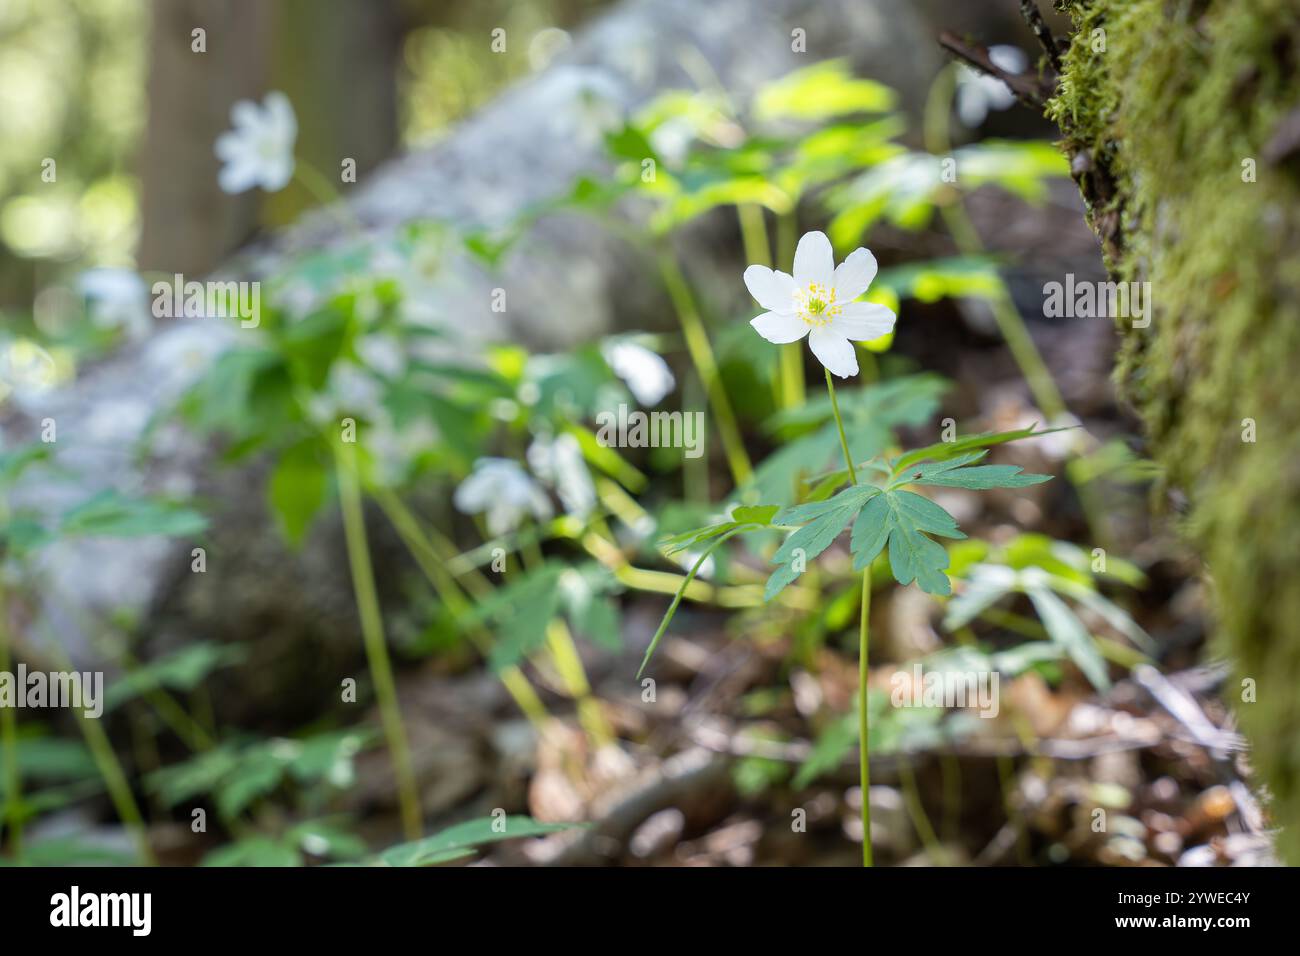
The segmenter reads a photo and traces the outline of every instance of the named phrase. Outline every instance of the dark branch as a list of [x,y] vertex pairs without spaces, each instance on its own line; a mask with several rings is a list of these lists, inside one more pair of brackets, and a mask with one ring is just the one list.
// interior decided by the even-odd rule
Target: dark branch
[[1021,0],[1021,11],[1022,15],[1034,33],[1036,38],[1046,53],[1051,67],[1058,75],[1064,72],[1060,56],[1060,49],[1035,0]]
[[1003,81],[1021,102],[1040,113],[1054,86],[1054,78],[1050,86],[1033,73],[1010,73],[993,63],[986,48],[972,46],[950,31],[943,31],[939,38],[940,45],[957,57],[980,71]]

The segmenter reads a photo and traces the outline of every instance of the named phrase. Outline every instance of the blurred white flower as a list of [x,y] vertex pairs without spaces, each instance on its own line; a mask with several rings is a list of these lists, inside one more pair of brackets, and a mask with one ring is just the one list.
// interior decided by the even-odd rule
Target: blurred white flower
[[12,392],[19,399],[33,398],[50,390],[60,383],[60,370],[53,356],[37,343],[29,339],[20,338],[7,341],[0,341],[0,400]]
[[146,333],[150,327],[148,289],[143,279],[133,271],[116,268],[95,268],[82,273],[77,280],[77,289],[87,302],[88,313],[93,323],[101,328],[122,328],[132,340]]
[[571,35],[566,31],[556,27],[548,27],[537,32],[530,41],[528,49],[528,58],[531,69],[535,71],[541,71],[551,64],[552,60],[567,50],[572,44]]
[[535,474],[544,482],[554,488],[568,513],[584,520],[596,506],[595,488],[583,457],[580,445],[573,435],[565,433],[553,438],[537,438],[529,448],[527,455],[529,464]]
[[552,128],[559,134],[567,138],[579,149],[589,149],[599,146],[603,141],[605,134],[620,129],[624,122],[623,91],[606,72],[591,67],[559,66],[545,73],[553,90],[555,105],[551,121]]
[[349,417],[358,416],[372,422],[377,421],[386,413],[382,403],[383,391],[380,382],[364,367],[348,361],[338,361],[332,366],[324,389],[312,397],[308,407],[312,419],[318,423],[335,422],[341,416]]
[[607,364],[622,379],[638,402],[644,407],[653,407],[674,389],[676,383],[673,375],[666,362],[655,352],[629,341],[613,341],[602,344],[602,354]]
[[[956,96],[956,106],[959,117],[963,124],[971,128],[979,126],[985,119],[990,110],[1005,110],[1015,102],[1015,95],[1003,81],[960,63]],[[1009,73],[1022,73],[1029,63],[1026,54],[1016,46],[996,45],[989,48],[989,59],[996,66]]]
[[388,485],[399,484],[406,476],[412,463],[423,453],[437,445],[439,438],[437,431],[431,423],[423,419],[417,419],[398,427],[389,414],[382,414],[371,423],[365,435],[366,447],[373,453],[375,466],[381,482]]
[[297,133],[296,117],[289,99],[279,91],[269,92],[260,107],[252,101],[242,100],[235,103],[230,112],[234,128],[221,134],[215,142],[215,153],[224,164],[219,174],[219,184],[222,190],[230,194],[240,193],[257,186],[269,192],[274,192],[286,187],[295,171],[293,151]]
[[181,322],[175,324],[149,342],[145,355],[145,364],[155,375],[154,381],[162,395],[169,397],[177,395],[195,383],[209,367],[212,361],[229,343],[228,337],[217,332],[218,326],[196,322]]
[[466,514],[485,513],[488,532],[494,536],[505,534],[518,528],[530,514],[539,521],[549,519],[553,513],[551,505],[541,487],[514,461],[498,458],[484,458],[477,461],[473,471],[456,490],[452,501],[456,508]]
[[812,352],[831,373],[846,378],[859,372],[852,341],[873,340],[891,331],[897,316],[882,305],[853,301],[868,289],[877,272],[876,258],[865,248],[856,249],[836,268],[829,238],[816,230],[803,235],[794,254],[794,276],[759,265],[751,265],[744,273],[745,284],[759,304],[769,310],[750,322],[763,338],[775,344],[795,343],[807,335]]
[[[684,551],[671,557],[683,570],[688,572],[696,566],[704,552],[700,551]],[[711,579],[716,571],[716,564],[713,556],[709,555],[704,560],[696,574],[697,579]]]

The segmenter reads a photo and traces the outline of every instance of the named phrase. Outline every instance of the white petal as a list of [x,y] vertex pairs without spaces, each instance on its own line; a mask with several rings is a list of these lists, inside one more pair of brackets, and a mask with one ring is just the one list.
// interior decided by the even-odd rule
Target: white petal
[[493,483],[482,470],[473,473],[460,484],[454,493],[453,502],[456,508],[464,514],[473,514],[481,512],[493,499]]
[[254,165],[242,160],[226,163],[219,172],[219,185],[222,190],[229,194],[241,193],[255,186],[258,179],[258,170]]
[[236,131],[226,131],[218,136],[214,145],[214,153],[222,161],[229,162],[241,158],[251,152],[250,145],[246,137]]
[[959,86],[956,99],[958,116],[963,124],[969,128],[978,127],[986,118],[988,111],[987,101],[983,90],[972,81]]
[[877,274],[878,268],[876,260],[870,251],[864,248],[857,248],[834,270],[834,283],[837,300],[846,303],[856,298],[866,291]]
[[833,318],[829,328],[836,334],[855,341],[866,341],[877,338],[891,331],[896,321],[896,316],[891,310],[878,304],[863,302],[853,302],[845,305],[841,313]]
[[264,98],[264,105],[265,117],[268,122],[269,127],[275,131],[276,135],[286,140],[291,144],[296,137],[297,129],[296,116],[290,101],[284,93],[277,91],[272,91]]
[[753,319],[750,324],[764,339],[775,344],[785,344],[798,341],[809,331],[810,326],[791,313],[766,312]]
[[276,192],[286,187],[292,178],[294,169],[294,161],[291,155],[264,160],[260,172],[260,180],[262,188],[268,192]]
[[602,346],[602,354],[611,368],[625,383],[641,405],[648,407],[656,405],[675,388],[675,380],[669,367],[659,355],[635,343],[634,342],[610,342]]
[[261,111],[255,102],[248,100],[240,100],[233,104],[231,110],[232,125],[238,130],[255,129],[262,123]]
[[844,378],[857,374],[859,369],[854,348],[849,340],[829,329],[813,329],[809,337],[809,344],[814,354],[831,373]]
[[552,517],[553,511],[549,500],[541,489],[534,485],[531,490],[529,500],[529,505],[535,517],[540,521],[548,520]]
[[525,515],[525,511],[511,501],[496,500],[487,509],[486,523],[489,534],[495,537],[509,533],[519,527]]
[[754,299],[767,310],[778,312],[792,310],[796,286],[794,278],[785,273],[776,271],[760,265],[752,265],[747,268],[744,274],[744,282]]
[[1023,50],[1016,46],[999,44],[989,48],[989,59],[996,66],[1007,72],[1015,74],[1023,72],[1028,65],[1028,59]]
[[825,234],[819,231],[814,231],[805,234],[801,239],[796,250],[794,261],[794,279],[799,287],[805,288],[811,283],[816,283],[829,288],[833,280],[834,270],[833,251],[829,240]]

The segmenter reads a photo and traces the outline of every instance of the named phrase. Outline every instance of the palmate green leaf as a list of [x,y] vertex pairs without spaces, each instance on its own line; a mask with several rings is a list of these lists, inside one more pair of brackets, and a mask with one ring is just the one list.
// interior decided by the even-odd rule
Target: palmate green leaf
[[845,527],[881,489],[871,485],[857,485],[846,489],[827,501],[807,503],[784,509],[772,520],[779,525],[804,524],[790,535],[773,556],[772,562],[780,566],[770,575],[765,588],[765,600],[770,601],[801,574],[809,562],[826,550]]
[[325,501],[329,482],[326,462],[321,441],[313,439],[298,443],[282,453],[271,475],[267,489],[269,503],[287,542],[296,549],[300,546],[306,532]]
[[926,593],[946,595],[952,591],[945,569],[949,562],[946,549],[926,534],[958,539],[965,537],[952,517],[937,504],[915,493],[891,489],[872,498],[860,512],[854,525],[851,541],[855,570],[865,570],[888,542],[890,566],[897,581],[905,585],[915,581]]
[[755,99],[754,111],[760,120],[783,119],[816,120],[862,112],[882,112],[892,108],[896,97],[891,89],[877,82],[853,76],[848,63],[843,58],[823,61],[792,72],[762,88]]
[[1000,432],[987,432],[959,437],[951,442],[940,442],[910,452],[896,459],[892,464],[895,475],[915,464],[929,460],[938,461],[947,460],[972,451],[1018,440],[1050,434],[1069,429],[1059,428],[1036,431],[1037,425],[1032,425],[1027,428]]
[[192,509],[168,501],[128,498],[111,489],[101,492],[64,514],[60,526],[61,533],[70,536],[133,537],[152,535],[182,536],[200,533],[208,527],[206,518]]
[[493,645],[489,663],[497,673],[516,664],[544,642],[548,626],[561,608],[561,594],[558,584],[565,567],[557,563],[551,563],[525,573],[483,600],[466,618],[465,623],[472,625],[491,620],[499,639]]
[[1106,692],[1110,687],[1107,666],[1085,626],[1068,606],[1047,587],[1027,588],[1027,593],[1052,641],[1062,647],[1098,691]]
[[562,823],[554,824],[540,823],[527,816],[517,815],[472,820],[453,826],[429,837],[391,847],[378,855],[377,862],[383,865],[398,867],[426,866],[449,861],[470,855],[475,848],[504,840],[536,836],[572,829],[579,825]]
[[973,463],[981,460],[989,453],[985,450],[934,462],[929,462],[908,468],[897,476],[889,487],[893,488],[912,483],[981,490],[1003,487],[1014,488],[1037,484],[1050,480],[1050,475],[1022,474],[1022,467],[1010,465],[981,465],[972,467]]
[[173,653],[135,669],[113,681],[105,695],[105,710],[111,710],[125,702],[157,688],[166,688],[185,691],[192,690],[211,673],[221,668],[241,663],[248,651],[241,645],[223,645],[205,641],[199,641]]

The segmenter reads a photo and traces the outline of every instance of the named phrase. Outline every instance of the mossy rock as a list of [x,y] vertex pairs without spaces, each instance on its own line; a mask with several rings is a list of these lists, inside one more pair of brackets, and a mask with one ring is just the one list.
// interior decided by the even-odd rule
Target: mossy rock
[[1111,274],[1117,280],[1150,281],[1154,310],[1150,326],[1141,330],[1120,319],[1123,344],[1116,373],[1118,385],[1146,421],[1154,455],[1165,467],[1165,485],[1186,492],[1190,505],[1185,528],[1203,555],[1217,607],[1216,650],[1232,659],[1239,670],[1227,693],[1253,746],[1254,762],[1270,791],[1272,820],[1286,827],[1278,847],[1291,864],[1300,863],[1300,9],[1293,0],[1068,0],[1059,4],[1076,26],[1059,88],[1047,111],[1059,124]]

